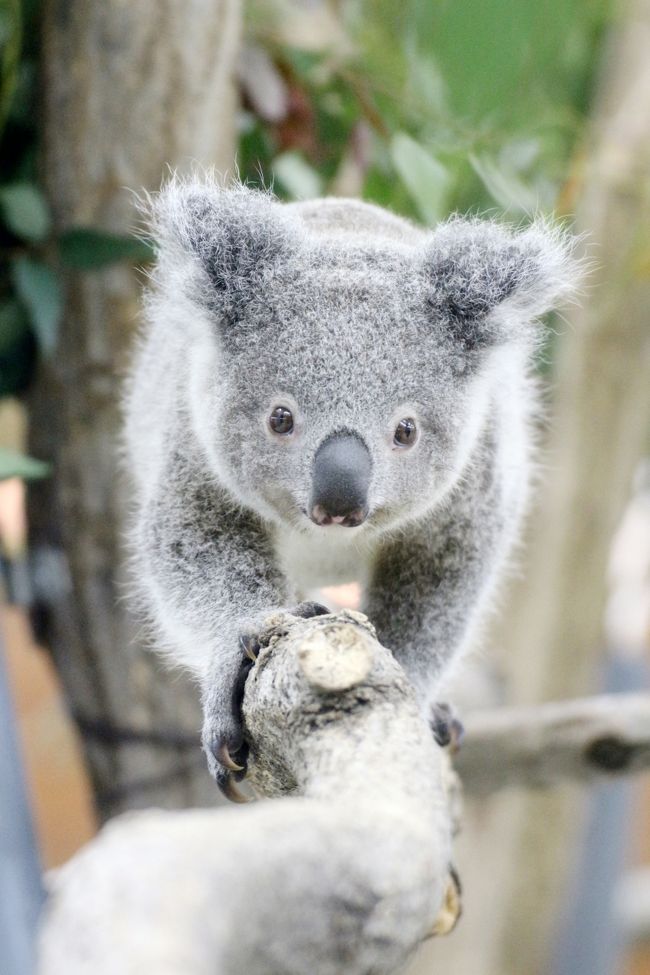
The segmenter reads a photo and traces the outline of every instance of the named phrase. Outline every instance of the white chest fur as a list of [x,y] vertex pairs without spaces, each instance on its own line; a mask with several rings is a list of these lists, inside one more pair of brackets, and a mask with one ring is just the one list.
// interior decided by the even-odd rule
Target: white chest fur
[[294,532],[280,533],[276,536],[276,550],[284,572],[294,585],[303,593],[323,586],[336,585],[357,580],[363,583],[366,579],[374,548],[373,542],[362,529],[331,526],[320,528],[315,527],[303,533]]

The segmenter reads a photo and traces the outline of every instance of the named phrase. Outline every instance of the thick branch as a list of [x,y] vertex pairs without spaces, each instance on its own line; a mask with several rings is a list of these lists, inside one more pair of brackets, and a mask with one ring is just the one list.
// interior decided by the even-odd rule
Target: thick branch
[[650,945],[650,868],[642,867],[627,873],[623,878],[616,891],[614,901],[614,912],[621,940],[624,944],[633,945]]
[[289,796],[240,808],[172,813],[153,811],[120,817],[56,876],[41,943],[41,975],[99,975],[155,972],[159,975],[301,975],[367,975],[393,972],[424,937],[449,928],[458,910],[448,902],[451,819],[445,778],[447,763],[420,715],[411,689],[392,655],[377,643],[363,616],[344,614],[307,621],[278,616],[247,683],[244,711],[251,752],[251,783],[266,796]]
[[491,793],[507,785],[544,786],[562,780],[584,781],[603,774],[622,774],[650,768],[650,694],[625,694],[604,696],[542,705],[537,707],[507,708],[472,715],[467,723],[465,743],[455,763],[466,792],[476,794]]

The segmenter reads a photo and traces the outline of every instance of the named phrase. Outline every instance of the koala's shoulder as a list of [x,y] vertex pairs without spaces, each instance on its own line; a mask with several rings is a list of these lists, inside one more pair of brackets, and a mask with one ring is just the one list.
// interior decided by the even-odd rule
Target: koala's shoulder
[[305,202],[285,204],[286,209],[301,220],[310,232],[319,236],[329,237],[338,236],[360,240],[367,239],[393,241],[415,245],[421,243],[425,235],[424,231],[402,218],[377,206],[354,199],[330,197]]

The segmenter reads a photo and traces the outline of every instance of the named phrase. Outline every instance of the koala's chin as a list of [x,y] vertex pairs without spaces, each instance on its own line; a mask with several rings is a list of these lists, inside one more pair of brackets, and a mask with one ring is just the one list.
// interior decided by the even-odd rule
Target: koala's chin
[[517,230],[492,221],[451,219],[428,231],[372,205],[342,198],[287,204],[239,185],[226,188],[208,178],[170,181],[151,202],[151,237],[157,241],[157,258],[145,302],[144,325],[125,401],[127,464],[134,481],[135,508],[129,531],[135,579],[163,650],[195,672],[201,684],[205,717],[203,741],[210,769],[224,792],[236,799],[236,780],[244,775],[248,748],[239,713],[245,681],[263,636],[265,618],[281,609],[305,615],[327,610],[306,598],[311,589],[353,579],[363,582],[363,608],[408,675],[427,714],[436,701],[447,669],[473,642],[519,534],[527,497],[537,396],[530,365],[541,334],[538,319],[572,288],[577,267],[567,235],[544,221]]

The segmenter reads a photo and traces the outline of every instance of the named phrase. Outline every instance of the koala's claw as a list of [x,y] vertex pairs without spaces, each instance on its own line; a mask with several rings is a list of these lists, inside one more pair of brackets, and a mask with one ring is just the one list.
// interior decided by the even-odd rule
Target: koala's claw
[[261,649],[261,644],[255,635],[249,632],[239,634],[239,641],[240,647],[247,658],[253,663],[255,663]]
[[323,615],[329,615],[332,611],[321,604],[314,601],[304,601],[287,610],[290,614],[296,617],[307,619]]
[[225,769],[219,769],[216,774],[216,782],[219,789],[226,798],[235,803],[242,804],[248,803],[249,799],[240,791],[235,782],[231,773]]
[[249,801],[237,787],[236,782],[244,778],[247,768],[248,746],[239,733],[235,732],[215,738],[213,742],[205,746],[209,768],[218,787],[224,796],[234,802],[241,803]]
[[459,752],[465,733],[463,724],[448,703],[437,702],[432,707],[431,726],[435,739],[439,746],[444,747],[449,746],[452,753]]
[[236,772],[245,770],[245,766],[236,763],[232,758],[230,754],[228,745],[224,741],[218,748],[216,752],[216,757],[220,764],[230,771],[234,771]]

